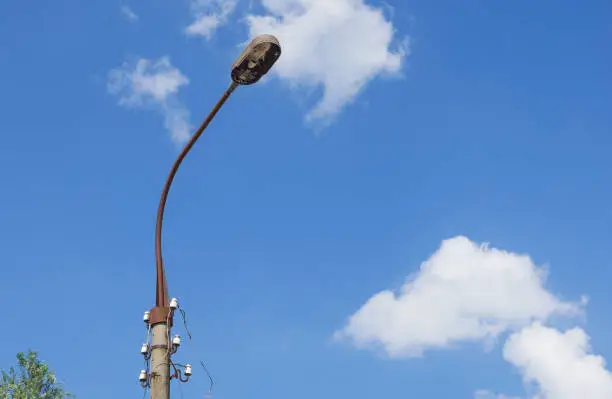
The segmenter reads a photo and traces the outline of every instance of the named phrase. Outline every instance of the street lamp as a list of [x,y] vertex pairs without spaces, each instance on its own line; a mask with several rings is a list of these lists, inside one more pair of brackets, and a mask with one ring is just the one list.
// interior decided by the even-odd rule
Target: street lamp
[[234,83],[240,85],[250,85],[256,83],[264,75],[268,72],[280,56],[281,52],[281,47],[276,37],[269,35],[262,35],[255,38],[245,49],[232,66],[231,77]]
[[151,361],[151,373],[149,377],[151,390],[151,399],[169,399],[170,361],[170,331],[173,321],[173,313],[178,305],[169,301],[168,291],[162,255],[162,229],[164,212],[169,191],[175,176],[181,164],[196,142],[230,96],[239,85],[250,85],[259,81],[271,68],[281,55],[281,48],[278,39],[271,35],[260,35],[249,44],[234,63],[231,70],[231,76],[232,82],[178,156],[171,169],[163,188],[158,208],[155,234],[156,266],[156,306],[150,310],[148,325],[152,330]]

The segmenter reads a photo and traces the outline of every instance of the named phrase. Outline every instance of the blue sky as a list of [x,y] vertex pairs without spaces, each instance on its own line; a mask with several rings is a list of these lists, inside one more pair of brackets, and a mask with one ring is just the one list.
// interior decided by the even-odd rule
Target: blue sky
[[[143,397],[137,378],[143,362],[138,352],[146,335],[141,314],[154,304],[154,216],[163,181],[185,135],[204,117],[229,82],[229,66],[249,36],[266,30],[278,35],[285,52],[270,77],[258,85],[238,89],[185,162],[170,195],[165,227],[165,254],[170,291],[185,307],[199,353],[182,348],[175,360],[194,363],[204,358],[216,379],[214,399],[348,397],[493,399],[508,398],[575,399],[612,397],[612,376],[601,360],[612,358],[609,313],[611,268],[608,249],[612,240],[612,112],[611,4],[605,1],[504,2],[430,0],[405,2],[348,0],[164,1],[89,2],[62,0],[49,3],[5,2],[0,5],[0,72],[2,76],[0,239],[3,261],[0,291],[5,310],[0,349],[0,368],[11,366],[17,351],[36,348],[70,390],[82,398]],[[192,382],[174,389],[173,397],[201,397],[208,387],[203,371],[197,367]]]

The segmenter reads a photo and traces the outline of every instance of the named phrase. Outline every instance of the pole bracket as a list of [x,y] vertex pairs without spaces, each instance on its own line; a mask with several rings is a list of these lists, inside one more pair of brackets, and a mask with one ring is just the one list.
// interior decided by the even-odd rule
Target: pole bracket
[[168,307],[155,307],[150,310],[150,322],[149,322],[151,326],[162,323],[167,323],[170,329],[173,325],[173,314],[172,310]]

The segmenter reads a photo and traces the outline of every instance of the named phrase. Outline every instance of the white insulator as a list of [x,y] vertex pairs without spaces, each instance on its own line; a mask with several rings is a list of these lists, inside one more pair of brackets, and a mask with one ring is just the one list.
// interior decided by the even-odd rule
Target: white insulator
[[177,298],[172,298],[170,302],[170,308],[174,310],[178,308],[178,302]]
[[142,355],[146,355],[148,353],[149,349],[147,344],[145,343],[144,343],[141,348],[141,353]]
[[173,337],[172,344],[177,347],[179,347],[181,344],[181,338],[178,334]]
[[146,370],[142,370],[140,371],[139,380],[141,382],[145,382],[147,379],[147,375]]
[[186,364],[184,374],[188,377],[192,375],[192,366],[190,364]]
[[145,311],[143,317],[143,321],[148,324],[150,320],[150,313],[149,311]]

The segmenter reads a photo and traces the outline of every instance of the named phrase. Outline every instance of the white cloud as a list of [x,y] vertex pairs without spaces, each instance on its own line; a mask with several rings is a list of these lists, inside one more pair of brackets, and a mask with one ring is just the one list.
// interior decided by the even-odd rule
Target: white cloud
[[264,33],[274,34],[278,37],[283,48],[283,54],[274,69],[275,73],[293,87],[322,88],[322,97],[307,116],[308,120],[328,121],[345,106],[353,101],[366,84],[378,75],[398,73],[401,69],[403,61],[408,52],[407,39],[404,44],[396,45],[395,29],[391,22],[386,19],[382,9],[368,5],[362,0],[261,0],[266,15],[249,15],[247,19],[251,36]]
[[128,21],[132,22],[136,22],[139,20],[139,16],[128,6],[127,5],[123,5],[120,9],[122,14]]
[[191,6],[195,21],[185,29],[185,34],[196,36],[202,36],[208,39],[212,37],[217,28],[227,23],[229,15],[235,10],[237,4],[237,0],[192,0]]
[[545,320],[554,314],[574,315],[582,311],[579,304],[563,302],[544,287],[546,276],[545,270],[536,266],[528,256],[490,248],[485,245],[478,245],[463,237],[457,237],[442,242],[440,249],[422,264],[419,272],[405,283],[398,293],[387,290],[374,295],[349,319],[348,324],[335,336],[352,341],[357,347],[382,347],[391,357],[417,356],[427,349],[442,348],[463,341],[492,340],[505,331],[529,325],[535,320]]
[[165,127],[169,131],[174,142],[181,144],[188,140],[190,135],[189,111],[177,100],[177,93],[182,86],[188,85],[189,81],[179,70],[172,65],[168,57],[163,57],[157,60],[140,59],[135,64],[125,63],[120,67],[109,72],[108,83],[109,92],[118,96],[120,105],[127,107],[152,107],[163,114]]
[[606,369],[606,361],[600,356],[591,354],[588,335],[580,328],[576,328],[563,332],[544,326],[538,322],[510,336],[504,347],[504,358],[520,370],[526,383],[534,385],[538,392],[532,399],[612,399],[612,373]]
[[503,395],[498,395],[486,390],[480,390],[475,393],[474,399],[521,399],[517,397],[511,397]]

